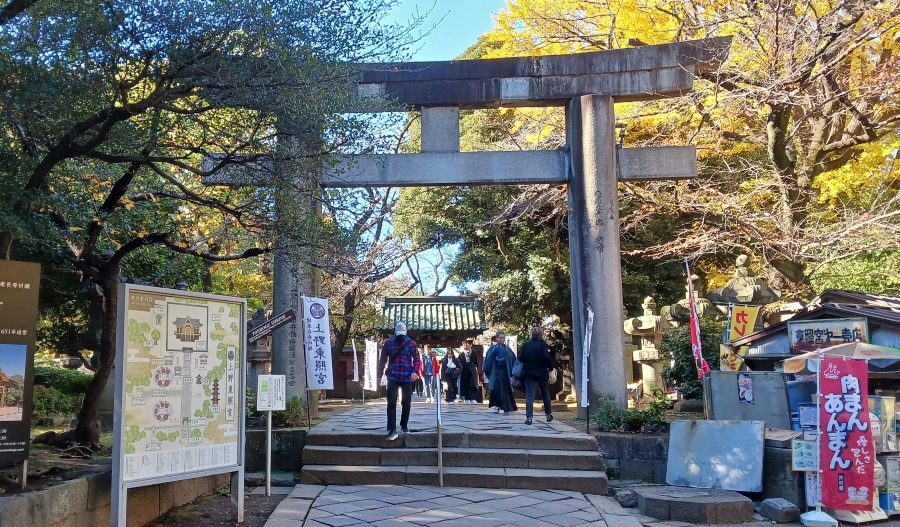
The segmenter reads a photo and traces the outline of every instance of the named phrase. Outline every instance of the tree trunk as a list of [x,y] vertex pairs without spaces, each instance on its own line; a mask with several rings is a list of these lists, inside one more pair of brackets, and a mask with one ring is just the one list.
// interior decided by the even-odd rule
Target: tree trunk
[[106,386],[115,363],[116,351],[116,337],[119,265],[105,266],[101,271],[99,284],[104,294],[103,303],[103,322],[99,349],[97,353],[97,368],[85,394],[83,404],[78,416],[78,423],[73,433],[74,441],[84,444],[95,444],[99,442],[100,432],[98,419],[99,401],[102,393]]
[[12,242],[13,238],[11,231],[5,230],[0,232],[0,259],[5,260],[9,260],[9,255]]

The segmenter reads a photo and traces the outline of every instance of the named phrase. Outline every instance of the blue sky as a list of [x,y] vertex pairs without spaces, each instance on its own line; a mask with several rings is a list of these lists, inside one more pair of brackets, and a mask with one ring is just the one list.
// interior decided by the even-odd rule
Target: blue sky
[[423,61],[452,60],[474,43],[478,37],[492,28],[493,22],[492,15],[505,7],[506,0],[401,0],[400,5],[392,12],[391,19],[397,21],[406,21],[418,11],[422,14],[431,11],[423,26],[423,32],[433,27],[430,34],[414,48],[414,60]]
[[20,375],[24,375],[25,369],[25,363],[27,355],[27,346],[23,344],[0,344],[0,368],[7,376]]

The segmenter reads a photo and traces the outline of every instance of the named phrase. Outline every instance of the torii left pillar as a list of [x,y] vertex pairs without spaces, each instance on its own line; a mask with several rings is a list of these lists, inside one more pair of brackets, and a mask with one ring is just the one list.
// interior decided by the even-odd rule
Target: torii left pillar
[[[620,244],[617,181],[617,159],[613,97],[603,95],[585,95],[571,100],[567,107],[567,140],[571,157],[571,172],[568,190],[568,222],[570,246],[570,263],[576,386],[581,387],[584,352],[589,354],[589,395],[592,407],[602,395],[612,396],[623,408],[626,403],[626,376],[624,354]],[[592,336],[589,351],[582,347],[588,306],[594,311]],[[582,396],[580,388],[578,396],[580,415]]]

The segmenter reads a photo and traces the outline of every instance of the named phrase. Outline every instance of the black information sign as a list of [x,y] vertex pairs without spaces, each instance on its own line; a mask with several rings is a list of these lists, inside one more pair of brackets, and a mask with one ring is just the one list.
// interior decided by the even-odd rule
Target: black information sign
[[297,319],[293,310],[291,309],[278,315],[273,316],[264,323],[256,327],[248,333],[248,341],[252,343],[269,334],[275,330]]
[[16,463],[28,458],[30,438],[34,368],[35,336],[38,313],[38,299],[40,275],[40,264],[0,260],[0,463]]

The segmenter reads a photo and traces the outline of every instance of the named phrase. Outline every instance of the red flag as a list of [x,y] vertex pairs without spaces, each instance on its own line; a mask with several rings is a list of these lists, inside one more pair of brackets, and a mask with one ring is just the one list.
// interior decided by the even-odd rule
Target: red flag
[[687,260],[685,260],[688,282],[687,286],[690,311],[690,331],[691,337],[692,353],[698,372],[698,379],[702,379],[704,374],[710,372],[710,368],[707,362],[702,356],[700,336],[699,319],[696,310],[692,280],[692,275]]
[[834,510],[870,511],[876,501],[874,485],[875,451],[868,408],[868,369],[866,361],[849,359],[823,358],[820,365],[820,380],[822,399],[819,412],[820,436],[820,455],[822,504]]

